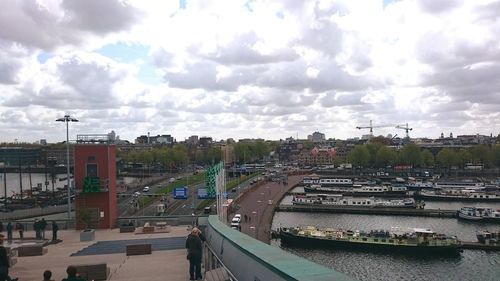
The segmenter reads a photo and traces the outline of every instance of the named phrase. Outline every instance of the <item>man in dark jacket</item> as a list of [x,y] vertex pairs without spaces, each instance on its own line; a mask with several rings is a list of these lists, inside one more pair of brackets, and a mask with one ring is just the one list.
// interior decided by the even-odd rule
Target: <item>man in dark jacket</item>
[[58,240],[57,238],[58,226],[55,220],[53,220],[52,223],[52,232],[53,234],[52,239],[53,241],[57,241]]
[[3,246],[4,240],[4,235],[0,233],[0,280],[11,281],[16,281],[19,279],[17,278],[12,279],[9,275],[10,262],[8,257],[6,248]]
[[187,257],[190,263],[189,271],[190,275],[190,280],[202,279],[201,269],[202,251],[202,244],[203,242],[201,237],[203,237],[200,230],[194,226],[191,233],[187,236],[185,248],[186,247],[188,252]]

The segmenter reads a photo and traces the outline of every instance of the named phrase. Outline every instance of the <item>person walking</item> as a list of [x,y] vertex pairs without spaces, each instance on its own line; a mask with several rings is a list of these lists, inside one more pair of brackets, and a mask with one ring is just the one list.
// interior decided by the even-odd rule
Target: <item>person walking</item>
[[13,238],[12,236],[12,232],[13,228],[12,223],[13,222],[9,221],[6,227],[7,233],[7,238],[8,242],[11,242]]
[[2,234],[0,234],[0,280],[11,281],[16,281],[19,279],[17,278],[12,279],[9,275],[9,271],[10,265],[9,257],[7,255],[7,250],[3,245],[5,236]]
[[58,240],[57,238],[58,226],[55,220],[53,220],[52,223],[52,241],[56,241]]
[[42,236],[40,234],[40,221],[37,219],[35,219],[35,222],[33,224],[33,228],[35,231],[35,237],[37,240],[42,238]]
[[187,256],[187,260],[188,258],[190,264],[189,268],[190,280],[195,280],[202,279],[201,267],[202,253],[202,245],[203,241],[201,237],[204,237],[201,232],[197,227],[194,227],[191,232],[188,236],[186,240]]

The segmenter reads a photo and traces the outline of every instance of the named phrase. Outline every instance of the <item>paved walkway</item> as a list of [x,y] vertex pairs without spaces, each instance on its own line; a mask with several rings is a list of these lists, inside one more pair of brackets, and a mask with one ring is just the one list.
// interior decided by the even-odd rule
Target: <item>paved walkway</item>
[[[248,235],[256,238],[265,243],[270,243],[270,229],[274,213],[274,209],[285,194],[302,180],[303,175],[288,176],[288,184],[286,185],[280,182],[262,182],[243,193],[237,203],[239,208],[236,212],[241,214],[243,217],[241,225],[241,231]],[[245,223],[244,215],[247,215],[248,219]]]
[[[42,274],[47,269],[51,270],[53,274],[52,279],[59,280],[66,277],[65,271],[68,265],[106,263],[110,270],[110,276],[108,280],[128,280],[133,281],[144,280],[161,281],[170,280],[174,281],[181,280],[189,280],[188,265],[186,258],[186,251],[183,246],[183,242],[188,233],[187,226],[173,226],[170,233],[146,234],[137,235],[133,233],[119,233],[118,229],[96,231],[96,240],[89,242],[79,242],[79,231],[72,230],[60,231],[58,236],[63,242],[47,246],[48,252],[44,256],[26,257],[17,257],[17,263],[10,270],[10,275],[22,281],[38,281],[43,279]],[[92,249],[96,245],[109,243],[122,244],[144,241],[149,240],[157,244],[163,244],[172,250],[165,250],[153,247],[152,255],[126,256],[124,250],[112,253],[106,253],[103,247],[101,252],[97,247],[93,250],[94,254],[72,256],[72,254],[87,249]]]

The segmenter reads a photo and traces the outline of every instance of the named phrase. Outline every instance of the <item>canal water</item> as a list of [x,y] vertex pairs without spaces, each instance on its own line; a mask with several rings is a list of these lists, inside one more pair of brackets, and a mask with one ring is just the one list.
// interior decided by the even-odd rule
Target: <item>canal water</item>
[[[365,251],[356,251],[329,249],[285,248],[284,250],[344,273],[358,280],[368,281],[383,280],[439,281],[444,280],[471,280],[496,281],[500,280],[500,252],[491,252],[475,250],[465,250],[457,256],[418,256],[407,254],[396,254]],[[433,218],[398,216],[384,216],[339,214],[285,212],[277,212],[273,219],[272,228],[310,225],[320,227],[330,227],[357,230],[364,230],[389,229],[393,227],[410,227],[429,228],[437,232],[455,236],[464,241],[476,241],[475,233],[479,230],[500,230],[500,225],[489,223],[481,223],[458,220],[454,218]],[[446,209],[458,209],[465,205],[474,205],[489,206],[500,209],[500,203],[489,203],[433,202],[425,205],[426,207]],[[280,247],[279,240],[273,240],[271,244]]]
[[[64,188],[67,183],[66,178],[66,174],[56,174],[53,180],[49,173],[46,178],[44,173],[31,173],[31,181],[32,187],[40,186],[43,190],[47,190],[52,191],[52,183],[54,183],[54,190],[57,190],[57,188]],[[22,185],[22,189],[23,191],[31,189],[30,184],[30,173],[21,173],[21,181],[19,177],[19,173],[6,173],[5,175],[7,186],[7,196],[11,196],[15,193],[19,193],[21,189],[21,183]],[[0,172],[0,197],[5,197],[4,180],[4,174]],[[46,180],[49,183],[46,186]]]

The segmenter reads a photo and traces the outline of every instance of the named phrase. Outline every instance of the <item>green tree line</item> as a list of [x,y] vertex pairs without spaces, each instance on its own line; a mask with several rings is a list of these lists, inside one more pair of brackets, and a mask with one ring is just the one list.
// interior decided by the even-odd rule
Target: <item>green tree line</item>
[[205,150],[192,148],[190,149],[186,146],[182,144],[178,144],[172,147],[162,147],[145,150],[118,151],[118,156],[125,162],[148,164],[147,165],[159,164],[167,168],[176,167],[184,167],[189,164],[210,164],[219,162],[222,158],[222,150],[218,147],[213,147]]
[[466,148],[457,149],[445,148],[441,150],[435,156],[429,149],[423,149],[412,143],[406,145],[398,150],[384,145],[380,143],[370,143],[368,144],[355,146],[348,154],[348,161],[356,166],[379,168],[400,164],[409,165],[416,167],[433,167],[436,165],[440,167],[453,167],[451,166],[464,167],[467,163],[484,164],[485,168],[500,167],[500,144],[492,147],[485,145],[477,145]]

